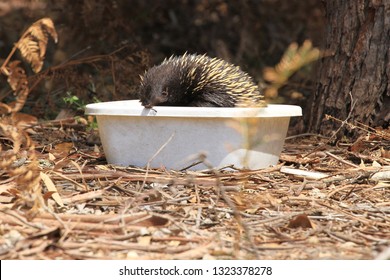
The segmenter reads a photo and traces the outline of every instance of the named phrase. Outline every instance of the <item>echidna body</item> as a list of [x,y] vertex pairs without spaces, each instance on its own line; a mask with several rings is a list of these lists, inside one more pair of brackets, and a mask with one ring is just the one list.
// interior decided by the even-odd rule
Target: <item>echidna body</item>
[[187,106],[210,107],[257,107],[264,106],[263,97],[258,88],[249,75],[241,70],[239,67],[217,58],[211,58],[205,55],[192,55],[184,54],[183,56],[175,57],[173,56],[165,60],[159,65],[153,67],[148,70],[141,79],[141,84],[139,92],[140,100],[143,106],[150,108],[157,105],[164,106]]

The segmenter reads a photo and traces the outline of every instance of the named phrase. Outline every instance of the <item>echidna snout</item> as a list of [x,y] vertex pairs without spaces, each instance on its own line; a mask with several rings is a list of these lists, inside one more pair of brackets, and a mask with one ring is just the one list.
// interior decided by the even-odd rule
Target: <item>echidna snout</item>
[[155,89],[150,89],[150,92],[146,94],[143,95],[140,100],[142,105],[146,108],[152,108],[153,106],[162,104],[167,103],[168,99],[168,92],[159,88]]
[[184,85],[182,84],[180,71],[184,70],[179,67],[173,67],[176,65],[161,63],[163,64],[150,68],[141,78],[141,85],[139,91],[140,100],[143,106],[150,108],[157,105],[164,106],[186,106],[185,102],[181,102],[181,98],[186,98],[185,93],[182,87]]

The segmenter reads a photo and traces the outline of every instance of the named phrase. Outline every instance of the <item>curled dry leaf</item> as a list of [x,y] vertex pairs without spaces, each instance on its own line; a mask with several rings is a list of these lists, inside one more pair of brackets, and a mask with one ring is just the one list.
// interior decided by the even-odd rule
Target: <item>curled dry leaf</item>
[[1,107],[5,110],[5,113],[17,112],[22,109],[26,101],[29,91],[30,91],[26,74],[24,69],[19,66],[21,62],[17,60],[9,63],[8,66],[3,68],[4,72],[8,76],[7,80],[9,84],[14,92],[15,97],[16,95],[16,101],[11,104],[5,105],[7,104],[0,103]]
[[30,26],[23,35],[16,45],[24,59],[31,64],[32,69],[35,73],[39,72],[42,68],[45,55],[47,47],[49,36],[57,43],[58,39],[57,33],[55,29],[53,21],[49,18],[44,18],[37,21]]
[[23,68],[19,67],[21,62],[22,61],[16,60],[9,63],[7,69],[9,75],[7,80],[13,91],[19,91],[22,87],[27,86],[27,77]]
[[306,214],[301,214],[296,216],[291,220],[290,221],[288,225],[289,228],[300,228],[298,227],[305,228],[313,228],[313,225],[310,220]]

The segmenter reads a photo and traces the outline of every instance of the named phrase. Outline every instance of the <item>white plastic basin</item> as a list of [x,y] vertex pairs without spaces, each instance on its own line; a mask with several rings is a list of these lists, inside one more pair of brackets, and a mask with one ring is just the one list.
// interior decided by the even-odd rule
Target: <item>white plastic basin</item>
[[157,106],[152,109],[145,109],[138,100],[129,100],[89,104],[86,108],[86,114],[96,116],[101,140],[108,163],[125,166],[129,165],[143,167],[148,166],[152,168],[183,169],[205,157],[205,161],[192,167],[193,171],[213,167],[219,168],[231,165],[238,168],[258,169],[277,164],[285,139],[289,123],[290,117],[303,115],[300,106],[284,105],[270,105],[264,108],[179,107]]

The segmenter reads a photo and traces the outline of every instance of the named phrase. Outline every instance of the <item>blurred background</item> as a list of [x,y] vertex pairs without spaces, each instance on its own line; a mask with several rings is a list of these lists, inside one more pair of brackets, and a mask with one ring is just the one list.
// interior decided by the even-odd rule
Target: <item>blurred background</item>
[[[296,42],[300,45],[308,39],[317,47],[321,48],[324,38],[324,9],[320,1],[314,0],[301,1],[261,0],[226,1],[222,0],[189,0],[175,1],[111,0],[107,1],[93,0],[72,1],[58,0],[1,0],[0,5],[0,62],[2,63],[25,30],[38,19],[48,17],[53,20],[58,34],[58,44],[50,40],[43,68],[40,73],[34,74],[29,66],[25,64],[30,86],[34,85],[23,111],[45,119],[54,119],[63,108],[71,107],[81,112],[83,105],[91,102],[137,98],[137,90],[140,75],[149,67],[159,63],[165,58],[174,54],[179,55],[185,52],[203,54],[219,57],[240,66],[253,77],[260,87],[264,87],[263,68],[275,66],[291,43]],[[313,93],[317,62],[305,67],[291,77],[288,83],[279,90],[279,95],[271,102],[302,105],[305,109],[309,96]],[[6,103],[12,102],[12,91],[7,83],[6,78],[2,76],[0,82],[0,101]],[[77,96],[77,102],[68,101]],[[17,52],[13,59],[19,58]]]

